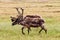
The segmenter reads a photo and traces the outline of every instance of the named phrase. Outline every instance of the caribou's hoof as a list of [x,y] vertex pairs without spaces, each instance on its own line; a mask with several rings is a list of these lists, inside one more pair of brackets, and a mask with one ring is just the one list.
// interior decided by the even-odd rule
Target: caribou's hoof
[[47,34],[47,30],[45,30],[45,34]]
[[38,33],[41,34],[41,32]]
[[47,32],[44,33],[47,34]]
[[24,35],[25,35],[25,33],[21,33]]
[[29,36],[29,33],[28,34]]

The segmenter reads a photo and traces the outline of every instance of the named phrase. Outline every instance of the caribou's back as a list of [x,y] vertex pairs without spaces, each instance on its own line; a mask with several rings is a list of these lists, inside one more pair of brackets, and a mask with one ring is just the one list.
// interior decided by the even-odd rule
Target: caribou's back
[[42,18],[40,16],[34,15],[28,15],[25,17],[36,18]]

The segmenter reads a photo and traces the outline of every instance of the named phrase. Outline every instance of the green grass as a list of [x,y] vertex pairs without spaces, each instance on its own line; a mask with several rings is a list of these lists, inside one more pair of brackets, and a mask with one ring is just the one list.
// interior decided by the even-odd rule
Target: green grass
[[[60,11],[59,13],[60,9],[60,4],[59,6],[60,2],[57,0],[53,1],[51,0],[51,2],[46,2],[42,3],[44,2],[38,3],[39,2],[35,3],[36,2],[29,3],[23,2],[19,3],[21,2],[17,3],[0,3],[0,40],[60,40]],[[30,15],[31,14],[36,15],[36,14],[43,17],[45,21],[45,26],[48,32],[46,35],[43,30],[40,35],[39,33],[38,33],[40,29],[41,28],[31,28],[32,32],[31,30],[29,35],[28,36],[27,29],[24,29],[24,31],[26,35],[23,35],[21,32],[22,25],[21,27],[21,25],[17,25],[13,26],[11,24],[12,22],[10,20],[10,16],[16,16],[18,14],[15,8],[12,7],[22,7],[24,10],[24,16],[29,14]]]
[[23,26],[17,25],[13,26],[12,27],[11,22],[9,17],[0,17],[1,18],[0,21],[0,40],[60,40],[60,19],[59,21],[60,17],[56,16],[57,17],[44,17],[45,22],[45,26],[48,31],[48,33],[46,35],[43,30],[40,35],[39,33],[38,33],[40,29],[41,28],[30,28],[33,30],[29,32],[31,33],[28,35],[27,30],[28,29],[24,29],[25,34],[24,36],[21,32],[21,27]]

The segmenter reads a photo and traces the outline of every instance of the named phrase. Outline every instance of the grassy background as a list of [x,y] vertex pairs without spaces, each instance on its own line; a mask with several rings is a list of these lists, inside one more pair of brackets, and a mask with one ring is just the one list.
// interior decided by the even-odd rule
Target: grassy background
[[[31,2],[27,3],[29,2],[22,2],[18,3],[20,2],[6,3],[0,3],[0,40],[60,40],[60,2],[58,1],[54,2],[44,2],[38,3],[40,2],[35,2],[29,3]],[[48,31],[48,32],[46,35],[43,30],[40,35],[39,33],[38,33],[40,29],[41,28],[32,28],[31,27],[32,31],[31,30],[29,35],[28,36],[27,29],[24,29],[24,31],[26,35],[22,35],[21,30],[22,25],[21,27],[21,25],[17,25],[13,26],[11,24],[10,16],[15,16],[15,18],[17,14],[18,14],[15,8],[13,7],[20,7],[24,8],[24,16],[29,15],[38,15],[42,17],[44,19],[46,23],[45,22],[45,26]],[[21,10],[20,9],[20,11],[21,11]]]

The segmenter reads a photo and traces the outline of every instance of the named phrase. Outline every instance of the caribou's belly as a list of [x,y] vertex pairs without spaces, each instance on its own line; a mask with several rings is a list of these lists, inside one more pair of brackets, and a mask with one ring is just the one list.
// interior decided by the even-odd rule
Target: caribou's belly
[[39,27],[39,25],[37,24],[30,24],[30,27]]

